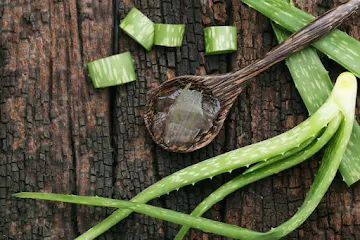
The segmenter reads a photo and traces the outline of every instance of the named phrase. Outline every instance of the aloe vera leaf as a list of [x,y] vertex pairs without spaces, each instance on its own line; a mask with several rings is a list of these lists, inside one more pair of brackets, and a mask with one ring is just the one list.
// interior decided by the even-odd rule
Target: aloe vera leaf
[[[325,154],[317,175],[303,204],[294,216],[284,223],[261,236],[261,239],[280,239],[296,229],[306,220],[315,209],[328,189],[334,177],[342,159],[349,141],[354,120],[355,102],[351,103],[351,99],[356,99],[356,78],[351,74],[346,73],[339,76],[338,82],[348,89],[349,96],[345,96],[342,92],[339,96],[336,92],[334,95],[338,102],[344,116],[344,120],[335,136],[331,140]],[[201,203],[198,206],[190,215],[200,216],[216,203],[229,194],[249,183],[250,175],[256,177],[251,183],[262,178],[261,173],[268,172],[270,176],[276,168],[273,166],[285,164],[296,164],[297,153],[295,156],[291,156],[290,158],[259,169],[245,175],[241,175],[225,184],[213,193]],[[185,235],[189,228],[188,226],[183,226],[175,239],[182,239]],[[338,122],[329,124],[329,128],[333,129],[332,124],[336,124],[335,131],[332,131],[327,140],[331,138],[338,127],[340,123],[340,118],[333,120]],[[260,236],[255,235],[253,236],[247,236],[247,239],[256,239]],[[346,99],[342,103],[340,99]],[[320,148],[327,142],[326,140]],[[350,90],[352,86],[354,89]]]
[[246,174],[252,172],[265,166],[270,165],[278,161],[282,160],[291,156],[301,151],[307,147],[319,136],[320,136],[323,131],[319,131],[314,137],[311,137],[299,146],[299,147],[292,149],[285,153],[274,157],[269,159],[265,161],[259,162],[253,165],[248,169],[241,174]]
[[[326,151],[318,173],[303,204],[294,216],[280,226],[265,233],[261,233],[228,224],[223,223],[210,220],[156,207],[141,203],[137,203],[129,201],[117,200],[95,197],[86,197],[69,195],[36,193],[24,193],[14,194],[15,197],[30,198],[49,200],[70,202],[80,204],[86,204],[100,206],[124,208],[154,217],[175,223],[188,225],[206,231],[240,239],[278,239],[292,231],[304,222],[316,207],[327,190],[336,174],[351,134],[354,120],[355,103],[357,88],[357,84],[356,79],[353,74],[347,72],[340,75],[332,93],[327,103],[332,102],[336,104],[344,118],[339,130],[332,139],[330,147]],[[257,171],[263,170],[263,167]],[[254,173],[250,173],[246,175],[251,175]],[[273,164],[280,164],[278,162]]]
[[[340,165],[342,159],[346,150],[346,147],[349,142],[354,122],[355,102],[357,90],[357,82],[355,76],[352,74],[347,72],[341,74],[338,78],[333,92],[335,97],[334,98],[342,112],[344,119],[338,131],[330,141],[325,153],[317,174],[302,205],[298,210],[289,220],[277,227],[271,230],[264,235],[261,239],[280,239],[297,228],[310,216],[322,199],[332,182]],[[346,91],[339,91],[336,87],[339,83],[342,88],[346,89]],[[349,94],[344,94],[346,92]]]
[[[13,194],[14,197],[35,199],[57,201],[86,205],[109,207],[114,207],[122,209],[126,208],[130,210],[160,219],[175,223],[185,225],[178,234],[175,239],[182,239],[182,234],[185,235],[189,227],[197,228],[201,230],[219,234],[224,236],[245,239],[263,238],[263,233],[259,233],[243,228],[230,225],[198,217],[202,214],[194,214],[195,211],[206,205],[211,207],[213,203],[205,201],[190,215],[185,214],[174,211],[148,205],[136,203],[129,201],[116,200],[107,198],[69,195],[61,194],[43,193],[21,192],[23,193]],[[237,186],[240,187],[244,186],[261,178],[274,173],[274,171],[280,171],[287,166],[294,165],[296,159],[300,164],[301,155],[305,155],[304,154],[295,154],[300,156],[298,157],[291,156],[295,160],[289,161],[280,161],[273,164],[277,166],[270,166],[264,167],[254,172],[245,175],[241,175],[224,185],[227,192],[222,192],[220,188],[209,197],[213,200],[219,201],[222,200],[214,196],[218,194],[226,195],[237,189],[234,185],[235,181],[243,186]],[[331,121],[323,136],[314,145],[324,145],[335,132],[341,121],[341,117],[337,116]],[[205,208],[203,212],[207,211]]]
[[[339,112],[336,102],[331,97],[322,107],[306,120],[294,128],[282,134],[267,140],[261,142],[228,152],[193,165],[176,172],[152,185],[140,193],[131,200],[135,202],[144,203],[160,196],[187,185],[193,184],[204,179],[212,177],[222,173],[231,171],[238,168],[250,165],[263,160],[271,158],[296,147],[318,132],[330,122]],[[102,221],[77,238],[77,240],[91,239],[95,238],[129,215],[132,211],[125,209],[119,209]]]
[[[336,29],[311,45],[316,48],[357,76],[360,77],[360,42],[350,36],[346,33]],[[291,32],[295,32],[297,31],[315,19],[315,17],[301,10],[282,0],[264,0],[260,1],[256,0],[243,0],[241,1],[258,11],[273,21]]]
[[[276,161],[269,165],[263,166],[250,172],[245,172],[224,184],[212,193],[206,198],[192,211],[191,216],[201,216],[214,205],[230,194],[239,189],[249,184],[282,171],[297,165],[306,160],[312,156],[321,149],[322,149],[335,133],[339,127],[342,120],[342,117],[339,115],[331,121],[323,134],[304,149],[283,159]],[[177,240],[183,239],[190,228],[189,226],[183,226],[178,233],[175,238]]]
[[[333,85],[328,74],[316,52],[311,46],[299,52],[294,54],[285,60],[285,62],[290,72],[296,87],[304,103],[310,114],[316,111],[326,100],[329,96],[332,89]],[[339,170],[342,175],[345,182],[349,186],[356,182],[360,179],[360,125],[355,120],[354,124],[352,134],[343,159],[341,162]],[[277,24],[273,24],[274,31],[279,42],[285,40],[290,34],[284,29]]]
[[339,131],[329,143],[319,169],[309,191],[306,196],[302,205],[298,210],[294,216],[284,223],[277,227],[272,229],[261,238],[265,240],[267,239],[271,240],[276,239],[280,239],[293,231],[306,221],[306,220],[312,213],[316,208],[330,186],[335,176],[340,164],[341,160],[343,157],[345,150],[344,146],[349,140],[352,128],[348,128],[344,120],[339,130]]
[[71,195],[47,193],[25,192],[20,192],[22,193],[13,194],[14,197],[44,200],[57,201],[78,204],[95,206],[119,208],[126,209],[160,219],[179,224],[191,225],[195,228],[222,235],[239,239],[248,239],[248,237],[253,237],[254,235],[260,237],[263,233],[258,233],[248,229],[204,218],[196,217],[175,211],[153,206],[147,204],[131,202],[132,201],[118,200],[109,198]]

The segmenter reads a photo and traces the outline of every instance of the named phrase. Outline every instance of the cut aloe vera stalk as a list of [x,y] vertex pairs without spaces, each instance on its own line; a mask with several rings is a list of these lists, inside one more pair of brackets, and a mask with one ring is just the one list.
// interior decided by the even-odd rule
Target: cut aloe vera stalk
[[134,62],[132,56],[128,51],[123,53],[119,54],[89,62],[88,65],[89,76],[92,78],[93,84],[96,88],[100,88],[112,86],[119,85],[134,81],[136,80],[136,76],[134,68]]
[[237,51],[237,31],[236,27],[232,26],[211,26],[213,27],[208,27],[204,29],[205,47],[205,54],[208,55],[222,54],[229,53]]
[[121,21],[120,28],[141,45],[147,50],[150,51],[152,48],[154,41],[154,23],[140,11],[136,8],[132,8],[125,18]]
[[185,25],[183,24],[155,24],[154,27],[154,45],[156,45],[168,47],[180,47],[182,44],[184,34],[185,30]]

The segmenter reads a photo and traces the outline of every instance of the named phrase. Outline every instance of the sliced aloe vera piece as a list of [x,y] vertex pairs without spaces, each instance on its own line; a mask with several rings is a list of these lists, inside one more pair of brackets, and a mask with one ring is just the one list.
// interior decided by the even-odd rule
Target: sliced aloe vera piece
[[141,45],[147,50],[150,51],[152,48],[154,41],[154,23],[140,11],[136,8],[132,8],[125,18],[121,21],[120,28],[125,32],[132,38]]
[[154,45],[156,45],[168,47],[179,47],[182,45],[184,33],[185,31],[185,25],[183,24],[154,24]]
[[204,29],[205,47],[205,54],[208,55],[222,54],[229,53],[237,51],[237,31],[236,27],[232,26],[211,26],[213,27],[208,27]]
[[136,76],[134,68],[134,62],[132,56],[128,51],[123,53],[104,58],[93,61],[88,63],[88,69],[89,75],[93,82],[94,87],[99,88],[107,87],[112,86],[119,85],[134,81],[136,80]]

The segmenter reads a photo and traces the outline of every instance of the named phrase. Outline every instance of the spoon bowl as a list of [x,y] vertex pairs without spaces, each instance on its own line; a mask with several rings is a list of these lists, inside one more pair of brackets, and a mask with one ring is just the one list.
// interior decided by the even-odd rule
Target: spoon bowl
[[[175,152],[191,152],[207,145],[214,139],[219,132],[230,109],[237,97],[248,83],[254,77],[271,66],[283,60],[290,55],[302,49],[309,44],[324,36],[339,25],[352,14],[357,11],[360,5],[360,0],[352,0],[329,11],[319,17],[291,36],[265,55],[264,57],[254,62],[248,66],[236,72],[218,75],[198,76],[180,76],[164,82],[157,88],[150,91],[150,99],[147,105],[144,117],[145,124],[151,136],[155,142],[163,148]],[[156,102],[159,97],[169,95],[177,90],[182,89],[191,82],[191,89],[197,90],[203,93],[214,97],[220,101],[220,110],[209,131],[199,133],[196,137],[194,142],[182,145],[169,145],[164,144],[163,134],[156,134],[153,129],[155,114],[155,106]]]
[[[226,107],[226,102],[224,98],[221,98],[221,94],[214,89],[211,84],[215,80],[221,80],[226,75],[208,76],[195,76],[187,75],[185,76],[180,76],[166,81],[157,88],[150,91],[149,94],[149,100],[144,118],[145,124],[153,140],[164,149],[176,152],[191,152],[205,146],[213,140],[220,130],[230,108]],[[163,139],[163,135],[159,135],[154,132],[153,128],[156,111],[155,108],[157,99],[162,96],[167,96],[180,89],[182,89],[191,82],[190,89],[200,91],[204,94],[218,99],[220,103],[220,110],[210,129],[204,133],[205,132],[200,132],[195,139],[195,144],[186,144],[181,146],[177,145],[165,145]],[[233,97],[236,98],[237,95]]]

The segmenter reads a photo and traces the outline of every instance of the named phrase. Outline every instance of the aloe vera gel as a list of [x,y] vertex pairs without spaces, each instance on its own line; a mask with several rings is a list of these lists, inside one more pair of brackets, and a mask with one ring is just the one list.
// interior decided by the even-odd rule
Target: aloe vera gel
[[213,125],[213,122],[217,115],[220,109],[220,102],[215,98],[193,89],[190,89],[191,85],[187,85],[184,89],[177,90],[171,94],[166,96],[160,96],[157,100],[155,107],[155,115],[153,127],[154,135],[159,136],[164,136],[164,143],[168,146],[179,146],[190,145],[195,142],[198,137],[210,130]]

